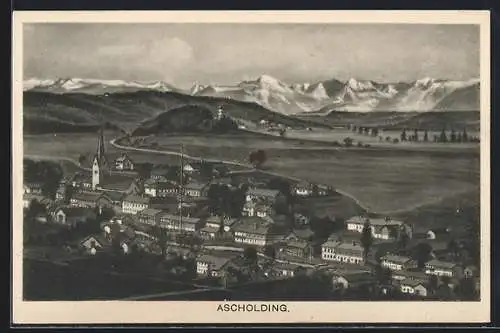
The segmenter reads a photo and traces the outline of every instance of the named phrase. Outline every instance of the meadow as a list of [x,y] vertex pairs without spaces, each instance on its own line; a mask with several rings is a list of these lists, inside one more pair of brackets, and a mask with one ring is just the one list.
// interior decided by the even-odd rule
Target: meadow
[[[447,144],[436,144],[441,149],[394,149],[387,147],[357,148],[340,148],[314,142],[295,140],[291,141],[275,138],[238,137],[234,135],[214,136],[180,135],[182,136],[161,136],[152,138],[146,145],[156,142],[156,147],[150,149],[179,151],[180,144],[183,143],[185,153],[192,156],[248,163],[248,154],[256,149],[265,149],[267,156],[266,169],[286,175],[332,186],[355,197],[368,209],[379,213],[405,211],[464,193],[477,188],[479,181],[479,147],[453,147]],[[24,154],[69,157],[75,159],[81,154],[95,151],[97,140],[95,134],[30,135],[25,135]],[[179,157],[130,151],[129,155],[138,162],[165,163],[179,163]],[[119,154],[119,151],[108,144],[107,149],[112,154]],[[106,133],[107,141],[112,137],[112,133]]]

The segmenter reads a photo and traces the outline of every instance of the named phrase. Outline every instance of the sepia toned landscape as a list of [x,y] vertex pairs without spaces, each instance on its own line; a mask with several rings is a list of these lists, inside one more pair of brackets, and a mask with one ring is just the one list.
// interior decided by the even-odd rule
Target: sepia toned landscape
[[[471,25],[405,25],[267,24],[162,24],[140,25],[40,23],[24,25],[23,138],[24,165],[23,224],[23,298],[28,301],[138,300],[168,300],[395,301],[480,301],[480,100],[478,27]],[[87,60],[79,57],[84,48],[90,49]]]

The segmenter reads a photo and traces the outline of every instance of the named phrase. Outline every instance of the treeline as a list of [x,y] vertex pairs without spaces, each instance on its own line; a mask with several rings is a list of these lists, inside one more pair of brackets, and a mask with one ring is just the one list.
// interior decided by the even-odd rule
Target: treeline
[[460,143],[479,142],[479,137],[470,135],[465,128],[461,131],[457,131],[452,129],[448,132],[443,128],[439,135],[435,134],[431,136],[427,130],[411,129],[403,129],[398,139],[390,136],[385,137],[381,135],[381,130],[376,127],[366,127],[362,126],[348,125],[347,128],[353,132],[362,135],[378,137],[380,142],[384,141],[396,143],[399,142],[416,142],[453,143]]

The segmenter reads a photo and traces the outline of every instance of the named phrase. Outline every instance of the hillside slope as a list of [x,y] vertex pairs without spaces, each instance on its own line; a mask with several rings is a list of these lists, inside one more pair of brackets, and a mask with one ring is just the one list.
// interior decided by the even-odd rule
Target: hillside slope
[[102,95],[94,95],[78,93],[55,94],[44,92],[24,91],[23,98],[24,132],[29,133],[48,133],[66,131],[85,131],[87,128],[92,131],[102,122],[108,122],[130,133],[142,122],[166,111],[187,105],[196,105],[207,108],[214,116],[219,106],[223,107],[224,113],[234,119],[255,123],[263,119],[293,127],[301,127],[312,126],[310,122],[279,114],[256,104],[211,97],[193,96],[172,92],[143,91]]

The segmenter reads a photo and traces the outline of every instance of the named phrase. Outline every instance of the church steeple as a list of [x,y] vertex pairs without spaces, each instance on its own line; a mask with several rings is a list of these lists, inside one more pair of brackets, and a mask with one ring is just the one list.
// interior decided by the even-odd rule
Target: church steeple
[[97,158],[100,164],[103,161],[105,153],[104,140],[103,127],[101,126],[99,130],[98,138],[97,153]]
[[95,190],[98,185],[99,185],[101,181],[103,176],[103,172],[106,170],[107,164],[105,153],[103,127],[101,127],[98,134],[98,138],[97,151],[95,156],[93,160],[92,169],[92,189]]

